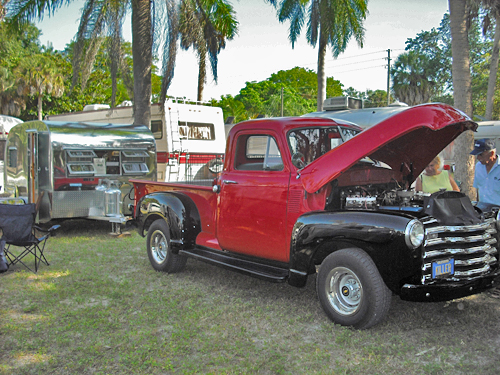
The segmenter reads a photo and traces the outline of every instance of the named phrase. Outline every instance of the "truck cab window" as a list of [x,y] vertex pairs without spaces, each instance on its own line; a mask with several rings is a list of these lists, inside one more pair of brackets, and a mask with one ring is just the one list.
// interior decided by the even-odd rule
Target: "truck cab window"
[[283,163],[279,149],[275,140],[273,137],[266,135],[253,135],[249,136],[243,135],[238,138],[237,147],[237,153],[238,157],[235,160],[235,169],[240,170],[258,170],[279,171],[283,170]]
[[306,165],[310,163],[327,152],[337,147],[347,139],[343,140],[339,131],[338,127],[334,127],[322,128],[311,128],[291,130],[288,134],[288,139],[290,147],[291,155],[302,155],[304,164]]

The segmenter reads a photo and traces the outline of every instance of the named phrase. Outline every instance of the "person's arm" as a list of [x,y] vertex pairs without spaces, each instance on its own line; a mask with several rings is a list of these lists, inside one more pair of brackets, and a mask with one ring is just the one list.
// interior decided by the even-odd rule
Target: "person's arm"
[[454,191],[460,191],[460,190],[457,184],[451,174],[448,171],[449,180],[450,178],[450,183]]
[[422,181],[420,176],[419,176],[416,181],[415,190],[416,191],[422,191]]

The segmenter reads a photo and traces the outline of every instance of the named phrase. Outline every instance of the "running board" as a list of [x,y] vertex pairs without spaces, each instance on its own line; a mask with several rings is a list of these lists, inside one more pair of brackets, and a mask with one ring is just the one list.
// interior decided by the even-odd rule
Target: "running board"
[[282,268],[263,264],[243,259],[241,259],[229,256],[223,253],[206,250],[205,249],[195,248],[196,249],[183,250],[179,250],[179,254],[188,257],[222,267],[254,277],[273,282],[285,282],[288,277],[289,271],[287,268]]

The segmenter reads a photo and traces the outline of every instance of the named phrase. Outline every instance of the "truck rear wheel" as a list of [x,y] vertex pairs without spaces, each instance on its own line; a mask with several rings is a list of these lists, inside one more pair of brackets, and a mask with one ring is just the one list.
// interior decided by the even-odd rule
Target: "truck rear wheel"
[[318,297],[321,305],[328,317],[336,323],[346,326],[352,326],[359,329],[365,329],[380,323],[385,317],[389,310],[392,294],[385,284],[375,264],[368,254],[359,248],[351,248],[337,251],[326,257],[322,263],[318,272],[316,285]]
[[186,257],[172,253],[170,241],[170,233],[168,225],[163,219],[153,222],[148,231],[147,240],[147,252],[151,264],[155,270],[170,273],[180,272],[185,266],[187,259]]

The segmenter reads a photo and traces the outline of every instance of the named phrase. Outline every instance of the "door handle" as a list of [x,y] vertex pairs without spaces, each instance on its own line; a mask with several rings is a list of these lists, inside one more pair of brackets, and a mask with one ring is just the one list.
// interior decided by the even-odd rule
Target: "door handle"
[[226,184],[238,184],[238,182],[231,180],[223,180],[223,183]]

